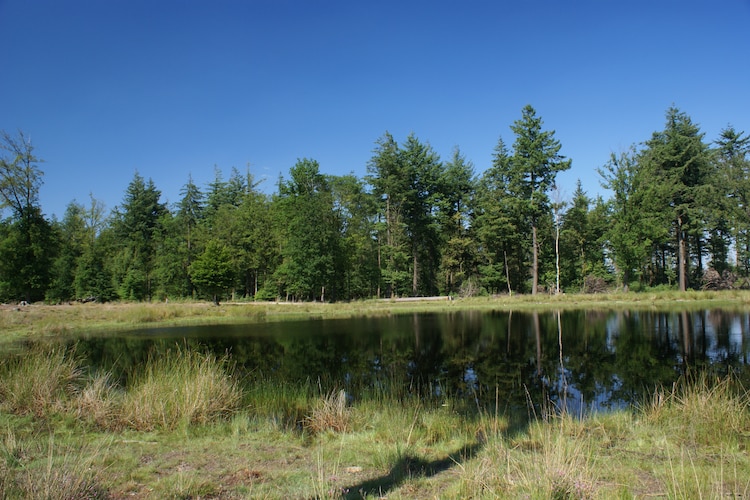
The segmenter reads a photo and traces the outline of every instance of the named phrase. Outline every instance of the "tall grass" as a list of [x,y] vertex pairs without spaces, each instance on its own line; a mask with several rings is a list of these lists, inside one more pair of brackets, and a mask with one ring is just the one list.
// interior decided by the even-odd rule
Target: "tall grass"
[[121,427],[122,421],[120,417],[123,399],[123,392],[113,382],[109,373],[101,373],[93,376],[71,401],[69,406],[72,414],[79,420],[90,423],[102,429],[117,430]]
[[135,376],[135,381],[123,398],[121,416],[123,422],[127,427],[139,430],[167,429],[184,428],[192,424],[205,424],[217,419],[228,418],[237,410],[242,399],[242,393],[238,383],[227,372],[229,361],[228,357],[218,358],[210,354],[202,354],[194,351],[178,349],[170,352],[162,358],[149,360],[144,370]]
[[736,444],[739,438],[750,431],[750,394],[731,377],[713,379],[704,373],[693,379],[687,378],[675,383],[670,390],[660,389],[656,390],[651,400],[641,408],[644,418],[648,421],[660,427],[680,444],[710,446]]
[[9,429],[0,444],[4,460],[0,465],[0,498],[36,498],[50,500],[84,499],[91,500],[111,498],[100,482],[101,471],[94,466],[95,461],[104,453],[101,448],[89,446],[79,449],[56,445],[53,433],[49,435],[47,445],[32,449],[21,446],[21,441]]
[[11,414],[30,415],[41,418],[57,414],[65,414],[108,430],[130,428],[135,430],[172,429],[193,424],[204,424],[228,417],[238,409],[242,400],[242,391],[237,381],[231,376],[229,358],[180,349],[168,352],[166,356],[149,360],[141,372],[134,374],[134,382],[127,392],[113,384],[109,374],[95,374],[87,380],[80,362],[72,350],[54,346],[43,348],[36,348],[21,355],[4,359],[0,368],[0,409]]
[[38,347],[22,355],[5,359],[0,366],[0,408],[10,413],[40,417],[44,417],[63,409],[70,397],[75,393],[83,379],[83,373],[73,352],[62,347],[42,348]]

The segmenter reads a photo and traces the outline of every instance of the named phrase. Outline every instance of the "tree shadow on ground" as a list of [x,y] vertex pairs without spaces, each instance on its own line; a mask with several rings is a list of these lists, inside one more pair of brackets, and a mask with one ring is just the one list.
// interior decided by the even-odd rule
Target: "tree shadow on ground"
[[404,455],[394,464],[386,475],[371,479],[343,488],[341,498],[345,500],[361,499],[368,495],[377,495],[381,498],[410,478],[417,477],[431,477],[447,470],[476,456],[481,448],[479,442],[464,447],[450,454],[444,459],[429,461],[419,457],[409,454]]

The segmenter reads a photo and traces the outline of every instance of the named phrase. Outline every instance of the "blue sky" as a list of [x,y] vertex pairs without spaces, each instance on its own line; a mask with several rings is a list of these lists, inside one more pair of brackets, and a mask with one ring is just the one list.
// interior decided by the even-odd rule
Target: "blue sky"
[[750,0],[678,1],[543,0],[531,2],[475,1],[308,1],[0,0],[0,45],[5,63],[0,85],[0,130],[30,134],[45,173],[40,199],[45,214],[61,218],[68,203],[75,200],[88,206],[90,194],[110,209],[119,204],[136,171],[154,181],[166,202],[175,203],[189,176],[202,188],[214,179],[216,165],[228,177],[232,167],[251,172],[267,192],[275,192],[279,174],[286,176],[298,158],[317,159],[323,173],[364,175],[376,141],[387,129],[401,143],[411,131],[447,161],[457,145],[479,174],[488,167],[499,136],[512,145],[511,123],[520,117],[523,106],[530,103],[563,145],[561,153],[572,160],[573,169],[557,176],[563,197],[570,198],[578,178],[591,196],[602,192],[596,170],[614,153],[644,141],[664,126],[664,113],[672,104],[688,114],[712,142],[728,124],[750,133]]

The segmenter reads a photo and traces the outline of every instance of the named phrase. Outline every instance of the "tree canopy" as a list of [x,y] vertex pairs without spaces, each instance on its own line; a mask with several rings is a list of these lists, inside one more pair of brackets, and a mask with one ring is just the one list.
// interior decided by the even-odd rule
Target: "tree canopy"
[[387,132],[375,141],[366,176],[325,174],[315,158],[298,159],[272,194],[260,191],[250,172],[232,168],[228,178],[215,166],[213,182],[198,187],[188,174],[178,202],[167,205],[155,183],[136,172],[123,194],[122,202],[107,214],[102,203],[92,196],[89,205],[72,200],[60,221],[43,216],[39,198],[43,165],[26,134],[0,134],[0,301],[161,300],[172,298],[327,301],[381,297],[582,291],[595,292],[613,289],[746,287],[750,280],[750,136],[729,126],[711,143],[686,113],[672,106],[666,111],[664,127],[594,168],[608,196],[586,194],[579,183],[567,199],[557,187],[557,175],[572,166],[553,130],[547,130],[533,107],[527,105],[509,126],[513,136],[509,147],[500,135],[488,169],[478,172],[457,146],[446,161],[413,133],[399,139]]

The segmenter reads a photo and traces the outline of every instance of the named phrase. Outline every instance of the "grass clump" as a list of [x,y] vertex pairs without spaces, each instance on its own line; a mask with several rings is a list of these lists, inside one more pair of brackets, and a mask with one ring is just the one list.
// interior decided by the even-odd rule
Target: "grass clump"
[[77,390],[83,378],[83,373],[72,351],[62,347],[44,348],[38,347],[22,355],[4,359],[0,367],[0,409],[18,415],[33,415],[37,417],[46,417],[62,409]]
[[685,379],[677,383],[668,391],[661,389],[657,390],[649,403],[642,408],[644,418],[677,439],[679,444],[707,446],[713,447],[717,446],[736,445],[740,437],[750,432],[750,395],[730,377],[712,380],[704,373],[693,380]]
[[352,409],[348,406],[346,392],[343,390],[333,391],[319,399],[315,404],[310,414],[304,420],[305,429],[306,428],[313,433],[319,433],[327,431],[340,432],[346,432],[351,429],[353,414]]
[[109,373],[101,373],[93,376],[74,397],[70,403],[70,411],[76,419],[92,424],[101,429],[107,429],[118,430],[122,423],[120,418],[123,398],[122,392],[112,380]]
[[218,358],[210,354],[203,354],[188,350],[171,351],[162,358],[149,360],[143,371],[135,376],[135,381],[125,395],[122,402],[122,419],[125,426],[139,431],[150,431],[158,428],[170,430],[180,427],[184,428],[192,424],[205,424],[215,420],[227,418],[237,410],[242,399],[242,392],[238,384],[227,372],[228,357]]
[[[508,488],[512,491],[535,497],[557,499],[589,499],[596,498],[596,490],[597,476],[592,445],[596,440],[590,438],[587,426],[567,415],[549,417],[547,422],[540,421],[532,423],[525,434],[510,444],[516,446],[518,450],[506,452],[505,482]],[[503,440],[501,446],[509,444]],[[503,483],[498,478],[495,483]]]

